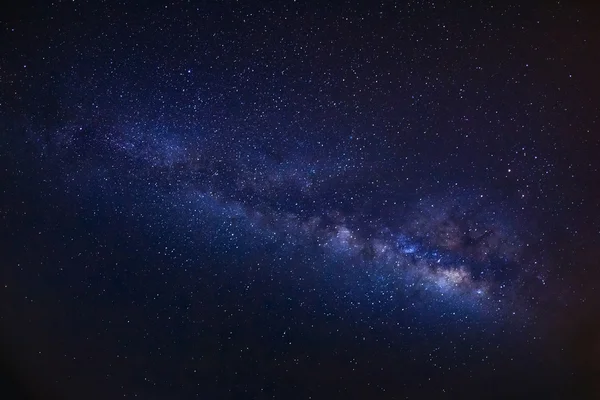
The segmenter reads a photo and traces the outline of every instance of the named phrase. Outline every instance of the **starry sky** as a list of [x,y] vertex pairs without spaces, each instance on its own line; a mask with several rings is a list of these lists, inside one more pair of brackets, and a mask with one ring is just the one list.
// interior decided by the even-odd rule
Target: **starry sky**
[[599,398],[600,300],[600,132],[600,46],[599,7],[580,2],[490,2],[478,5],[460,1],[356,2],[252,2],[224,1],[125,2],[95,1],[20,2],[18,7],[0,12],[0,252],[0,318],[4,383],[33,398],[252,399],[302,399]]

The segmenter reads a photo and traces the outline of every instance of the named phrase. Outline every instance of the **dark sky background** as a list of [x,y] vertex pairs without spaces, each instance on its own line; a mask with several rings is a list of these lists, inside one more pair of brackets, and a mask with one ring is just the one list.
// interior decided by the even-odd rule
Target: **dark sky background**
[[4,396],[14,389],[27,398],[260,399],[313,399],[600,398],[600,295],[600,133],[600,42],[599,7],[582,2],[497,2],[477,5],[459,1],[359,2],[135,2],[57,1],[22,3],[0,12],[0,316]]

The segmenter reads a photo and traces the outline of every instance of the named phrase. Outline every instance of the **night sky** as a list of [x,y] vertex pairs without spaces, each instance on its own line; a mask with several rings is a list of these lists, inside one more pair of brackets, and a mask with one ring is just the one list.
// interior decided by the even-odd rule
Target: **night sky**
[[25,2],[0,12],[0,328],[2,343],[2,385],[31,398],[92,399],[377,399],[600,398],[600,9],[582,2],[498,2],[476,5],[458,1],[356,2],[122,2],[79,1]]

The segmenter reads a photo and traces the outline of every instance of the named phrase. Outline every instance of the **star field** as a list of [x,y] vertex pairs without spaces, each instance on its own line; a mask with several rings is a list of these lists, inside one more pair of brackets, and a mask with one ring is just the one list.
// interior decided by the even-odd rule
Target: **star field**
[[389,398],[591,398],[600,391],[595,379],[600,333],[596,320],[600,218],[598,117],[600,84],[595,68],[600,48],[595,6],[561,3],[472,5],[461,2],[355,3],[150,2],[146,3],[59,2],[22,5],[0,18],[0,105],[2,177],[2,321],[10,377],[36,399],[46,393],[62,398]]

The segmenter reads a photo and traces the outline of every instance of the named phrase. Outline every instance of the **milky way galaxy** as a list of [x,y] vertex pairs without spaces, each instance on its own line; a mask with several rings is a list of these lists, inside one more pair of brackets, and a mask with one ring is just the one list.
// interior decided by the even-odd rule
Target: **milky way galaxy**
[[[277,158],[260,151],[250,138],[233,146],[230,138],[204,137],[201,127],[192,128],[191,139],[176,133],[177,127],[130,125],[90,126],[76,123],[61,131],[48,142],[39,142],[42,151],[59,163],[69,185],[85,185],[96,191],[96,181],[109,180],[98,171],[115,170],[133,182],[151,187],[152,199],[168,193],[170,203],[188,205],[184,218],[194,220],[194,213],[209,212],[223,224],[231,224],[231,220],[255,230],[255,235],[273,236],[278,240],[306,247],[307,251],[321,249],[330,257],[338,257],[346,263],[360,263],[367,273],[381,276],[380,282],[391,279],[396,282],[387,291],[426,291],[435,296],[453,297],[478,306],[482,312],[499,311],[503,299],[512,299],[523,278],[533,273],[545,275],[543,264],[524,251],[531,237],[526,221],[517,210],[506,210],[501,202],[492,198],[485,189],[465,189],[457,185],[430,195],[401,201],[402,184],[397,184],[399,176],[394,176],[391,183],[383,178],[368,179],[372,165],[357,164],[351,155],[342,160],[296,144],[290,145],[294,150],[291,155],[281,150]],[[377,196],[378,205],[373,198],[382,185],[393,188],[385,195]],[[88,135],[93,135],[92,156],[87,155]],[[227,241],[228,229],[220,235],[215,231],[215,239]],[[325,258],[314,268],[331,269]],[[203,221],[198,220],[190,229],[203,230]],[[365,184],[373,186],[367,195],[360,190]],[[73,168],[72,158],[84,168]],[[342,191],[333,189],[341,183],[346,186]],[[382,290],[377,284],[369,290]],[[170,218],[168,214],[156,218]]]

